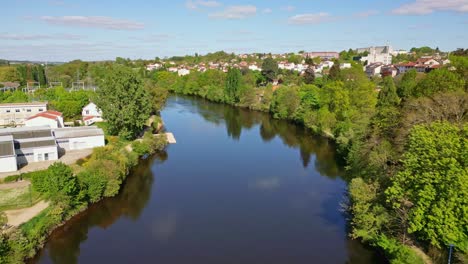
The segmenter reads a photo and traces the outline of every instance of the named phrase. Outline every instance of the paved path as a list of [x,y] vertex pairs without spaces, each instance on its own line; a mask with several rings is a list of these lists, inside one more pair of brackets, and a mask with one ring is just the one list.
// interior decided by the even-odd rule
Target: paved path
[[4,189],[8,189],[19,188],[27,186],[31,184],[29,181],[25,180],[21,181],[17,181],[17,182],[6,183],[0,184],[0,190]]
[[[4,178],[11,175],[16,175],[24,173],[47,169],[51,165],[58,160],[53,160],[49,161],[33,162],[28,164],[17,171],[0,173],[0,179]],[[60,161],[68,165],[74,164],[78,159],[84,158],[88,156],[92,153],[93,149],[86,149],[82,150],[77,150],[67,151],[64,155],[60,157],[58,161]]]
[[39,214],[41,212],[49,206],[49,203],[44,201],[40,201],[32,207],[19,209],[5,211],[6,217],[7,215],[8,220],[7,224],[13,226],[18,226],[28,221]]

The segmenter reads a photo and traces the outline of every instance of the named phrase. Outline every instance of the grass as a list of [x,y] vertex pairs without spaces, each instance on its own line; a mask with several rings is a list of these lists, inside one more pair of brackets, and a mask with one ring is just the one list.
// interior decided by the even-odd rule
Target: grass
[[0,189],[0,211],[16,209],[22,208],[29,207],[40,201],[40,194],[34,191],[28,186],[23,186],[23,187],[8,189]]

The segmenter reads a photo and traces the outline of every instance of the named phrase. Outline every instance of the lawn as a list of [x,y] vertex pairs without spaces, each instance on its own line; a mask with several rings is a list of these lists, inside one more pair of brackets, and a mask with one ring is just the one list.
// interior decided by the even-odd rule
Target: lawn
[[29,207],[36,203],[40,200],[40,194],[32,190],[31,190],[30,186],[23,186],[23,187],[8,189],[0,189],[0,211]]

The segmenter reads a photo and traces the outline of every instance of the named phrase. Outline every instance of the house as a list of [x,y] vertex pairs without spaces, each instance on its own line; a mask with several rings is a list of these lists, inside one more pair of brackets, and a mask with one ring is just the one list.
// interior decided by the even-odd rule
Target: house
[[1,91],[12,90],[17,90],[19,88],[20,84],[16,82],[0,82],[0,89]]
[[351,63],[341,63],[340,65],[340,69],[344,69],[351,68]]
[[389,76],[394,77],[398,74],[398,70],[395,66],[391,65],[386,65],[388,66],[383,66],[381,70],[381,74],[383,78]]
[[97,105],[92,102],[82,108],[82,113],[83,121],[85,125],[90,125],[96,122],[101,122],[103,121],[102,116],[102,112],[97,106]]
[[25,126],[31,127],[34,126],[48,126],[52,128],[55,128],[64,127],[63,116],[61,112],[54,111],[50,110],[47,111],[43,112],[42,112],[30,117],[25,120]]
[[65,152],[71,150],[90,149],[91,148],[105,146],[105,141],[104,134],[103,130],[95,126],[89,126],[87,127],[70,127],[53,129],[53,134],[57,142],[60,153]]
[[22,126],[25,124],[25,120],[39,113],[47,111],[47,102],[35,102],[33,103],[16,103],[0,104],[0,127],[11,126]]
[[[53,135],[50,127],[18,127],[16,128],[8,128],[0,129],[0,136],[4,142],[13,142],[15,159],[18,167],[33,162],[37,162],[51,160],[58,160],[58,153],[57,144]],[[4,151],[4,155],[12,153]],[[8,148],[4,145],[9,145],[4,143],[2,147]]]
[[260,69],[257,65],[253,64],[254,65],[249,65],[249,67],[248,68],[253,71],[261,71],[261,67]]
[[397,69],[398,70],[398,74],[403,74],[412,69],[416,66],[416,63],[412,62],[407,62],[409,63],[402,63],[394,65]]
[[418,59],[417,58],[416,64],[421,65],[431,66],[434,65],[440,65],[440,63],[431,57],[423,57]]
[[368,64],[379,63],[381,63],[385,65],[388,65],[392,63],[392,56],[393,50],[391,46],[378,46],[376,47],[358,48],[357,51],[358,54],[363,53],[368,53],[368,55],[366,56],[361,57],[360,61],[364,62],[367,61]]
[[4,136],[0,136],[0,172],[8,172],[15,171],[18,169],[16,159],[16,155],[14,146],[13,137],[12,135],[2,135]]
[[368,77],[370,77],[381,74],[381,70],[383,66],[383,63],[377,62],[379,63],[374,63],[370,64],[365,67],[365,71]]
[[162,64],[158,63],[154,63],[156,64],[150,64],[146,66],[146,68],[148,71],[157,70],[161,68],[162,68]]
[[183,68],[181,70],[180,68],[177,72],[179,77],[180,76],[184,76],[190,74],[190,70]]

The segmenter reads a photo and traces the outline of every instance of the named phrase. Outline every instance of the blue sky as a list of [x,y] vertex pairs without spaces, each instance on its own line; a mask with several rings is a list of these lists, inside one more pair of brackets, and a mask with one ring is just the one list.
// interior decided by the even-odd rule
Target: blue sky
[[430,45],[445,50],[453,50],[460,47],[468,48],[468,0],[321,0],[292,0],[288,1],[266,0],[173,0],[169,1],[147,0],[117,1],[99,0],[10,0],[2,4],[2,22],[0,26],[0,58],[57,61],[66,61],[75,59],[92,60],[113,59],[118,56],[123,57],[152,59],[150,58],[211,52],[221,50],[238,53],[251,52],[296,52],[300,50],[313,51],[339,51],[344,49],[389,44],[398,49],[408,49],[414,46]]

